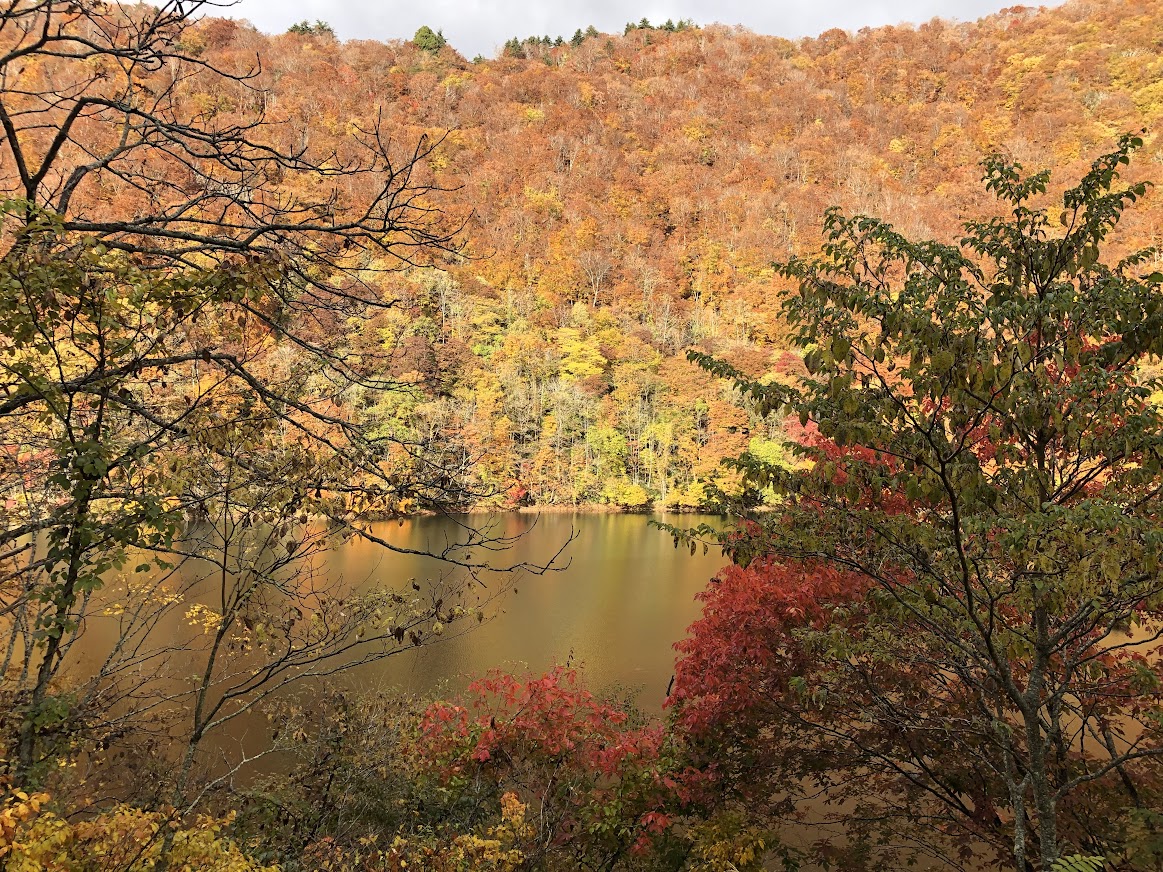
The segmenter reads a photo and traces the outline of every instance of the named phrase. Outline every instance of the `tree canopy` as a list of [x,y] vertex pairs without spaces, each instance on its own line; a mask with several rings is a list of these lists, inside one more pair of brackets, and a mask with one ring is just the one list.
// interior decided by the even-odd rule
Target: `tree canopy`
[[314,36],[323,36],[334,37],[335,33],[332,27],[326,22],[318,19],[313,23],[305,19],[290,26],[287,32],[301,35]]
[[436,53],[448,43],[440,30],[435,32],[430,27],[423,25],[416,32],[413,38],[413,41],[417,48],[430,53]]
[[696,730],[726,730],[733,742],[724,784],[758,802],[777,791],[824,793],[839,802],[852,857],[875,857],[897,840],[951,863],[968,863],[982,841],[1018,868],[1052,869],[1064,855],[1079,852],[1123,864],[1141,847],[1133,834],[1156,826],[1163,736],[1163,690],[1155,648],[1163,633],[1163,410],[1152,364],[1163,352],[1163,273],[1152,269],[1149,250],[1104,263],[1101,250],[1127,208],[1147,193],[1146,183],[1120,184],[1119,173],[1143,139],[1128,134],[1051,208],[1045,199],[1050,173],[1024,174],[1014,161],[995,156],[985,162],[985,186],[996,196],[1002,214],[966,224],[957,244],[909,239],[878,219],[828,212],[822,254],[780,266],[799,287],[783,305],[808,372],[793,385],[756,382],[704,353],[691,353],[704,368],[729,379],[766,415],[789,415],[807,429],[792,469],[746,455],[732,463],[750,481],[784,497],[772,514],[754,516],[723,540],[737,564],[706,595],[706,613],[682,649],[674,697],[680,719]]

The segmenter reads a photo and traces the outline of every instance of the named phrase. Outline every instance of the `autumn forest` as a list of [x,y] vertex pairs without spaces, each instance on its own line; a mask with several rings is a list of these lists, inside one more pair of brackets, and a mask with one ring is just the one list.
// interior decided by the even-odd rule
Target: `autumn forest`
[[[267,35],[198,1],[129,6],[93,0],[7,0],[0,7],[0,871],[20,872],[597,870],[1002,869],[1037,872],[1163,869],[1163,208],[1163,8],[1152,0],[1072,1],[1047,10],[1016,6],[974,22],[933,21],[791,40],[715,23],[633,20],[621,32],[512,37],[494,57],[468,59],[430,27],[388,42],[340,39],[323,20]],[[697,599],[696,621],[670,638],[674,664],[658,711],[624,688],[598,686],[572,655],[547,671],[476,670],[419,693],[367,685],[374,663],[465,638],[502,616],[516,591],[569,571],[576,530],[534,555],[500,518],[515,513],[641,514],[640,535],[724,559]],[[439,518],[441,537],[401,540],[391,529]],[[382,556],[362,582],[344,556],[357,547]],[[433,561],[407,577],[390,559]]]

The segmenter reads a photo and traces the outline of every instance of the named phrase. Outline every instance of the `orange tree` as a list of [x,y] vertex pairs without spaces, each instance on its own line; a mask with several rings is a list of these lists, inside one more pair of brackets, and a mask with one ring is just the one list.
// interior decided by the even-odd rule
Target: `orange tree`
[[[1163,630],[1163,518],[1163,420],[1148,363],[1163,351],[1163,273],[1151,272],[1145,252],[1106,266],[1099,250],[1125,211],[1148,187],[1119,184],[1119,171],[1142,140],[1125,135],[1049,213],[1040,207],[1050,173],[1023,176],[1018,165],[994,157],[985,163],[985,184],[1005,209],[1000,217],[968,223],[960,245],[910,241],[879,220],[828,212],[823,254],[781,267],[799,285],[784,306],[809,373],[793,386],[757,383],[706,355],[692,355],[704,368],[733,381],[766,414],[789,414],[807,427],[791,471],[746,456],[733,463],[750,481],[784,495],[777,511],[747,520],[722,539],[735,561],[705,595],[705,613],[681,649],[673,700],[679,721],[706,741],[726,794],[772,814],[782,811],[840,827],[828,851],[846,853],[846,868],[879,868],[885,854],[928,854],[956,868],[986,850],[1019,869],[1049,869],[1098,855],[1120,868],[1155,868],[1163,734],[1157,642]],[[810,809],[798,800],[820,794],[836,803]]]

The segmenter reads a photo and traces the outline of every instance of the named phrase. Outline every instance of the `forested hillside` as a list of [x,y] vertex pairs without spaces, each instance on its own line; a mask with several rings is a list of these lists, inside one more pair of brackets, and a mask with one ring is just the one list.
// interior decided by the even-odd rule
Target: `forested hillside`
[[[951,239],[964,219],[991,209],[978,184],[982,154],[1000,148],[1025,165],[1076,173],[1125,129],[1149,130],[1143,173],[1163,159],[1153,132],[1163,114],[1163,8],[1147,0],[1076,2],[1045,11],[1016,7],[973,24],[933,22],[849,33],[834,30],[798,43],[721,26],[681,29],[636,27],[621,35],[580,35],[560,45],[513,40],[500,58],[470,62],[439,41],[339,42],[323,27],[269,37],[233,20],[204,20],[185,47],[218,65],[257,72],[237,93],[199,92],[195,77],[184,88],[219,123],[263,109],[284,145],[344,152],[346,136],[376,127],[402,145],[425,133],[436,146],[427,163],[439,188],[428,201],[452,229],[464,221],[459,252],[441,261],[371,277],[399,302],[374,321],[347,324],[353,346],[392,348],[391,377],[413,387],[374,399],[349,395],[347,407],[375,421],[381,432],[461,457],[464,476],[493,503],[699,506],[709,480],[731,489],[717,462],[746,448],[777,459],[781,435],[748,415],[735,398],[683,359],[691,345],[715,352],[756,375],[774,378],[798,365],[783,349],[772,305],[783,289],[770,266],[772,260],[816,248],[825,207],[885,216],[907,234]],[[1163,242],[1160,206],[1151,203],[1127,222],[1131,243]],[[346,194],[337,186],[332,202],[341,214]]]

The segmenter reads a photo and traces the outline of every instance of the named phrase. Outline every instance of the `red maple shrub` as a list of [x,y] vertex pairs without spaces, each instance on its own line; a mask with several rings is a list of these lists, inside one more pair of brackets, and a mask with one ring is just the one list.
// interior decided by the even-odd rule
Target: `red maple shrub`
[[460,700],[431,704],[422,717],[416,750],[430,776],[446,791],[452,805],[477,803],[481,796],[515,791],[532,806],[529,820],[537,822],[537,832],[524,851],[533,863],[550,854],[581,852],[613,863],[616,859],[648,850],[655,839],[666,836],[677,809],[694,798],[695,786],[706,777],[696,771],[681,772],[677,750],[661,724],[648,724],[627,706],[598,698],[581,685],[577,669],[559,665],[543,676],[516,676],[495,671],[471,684]]

